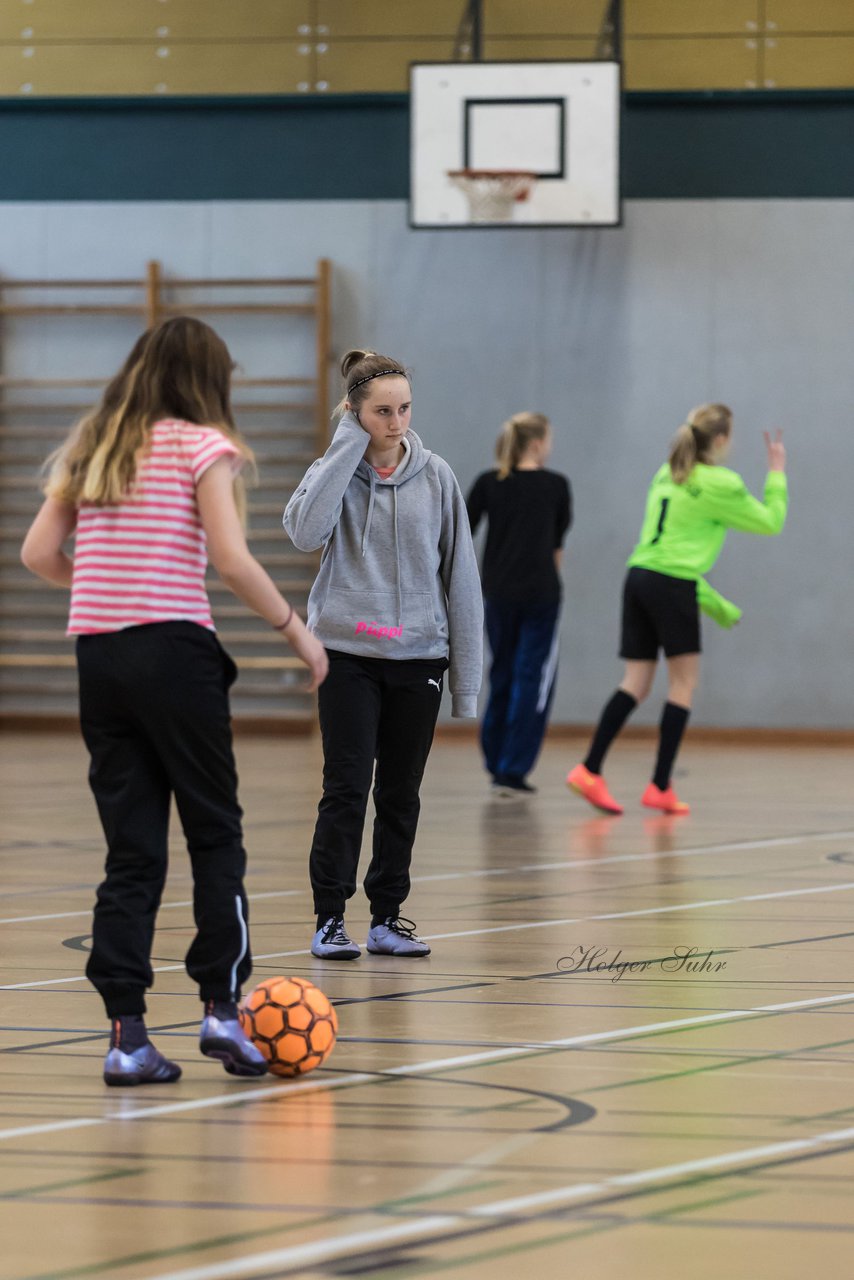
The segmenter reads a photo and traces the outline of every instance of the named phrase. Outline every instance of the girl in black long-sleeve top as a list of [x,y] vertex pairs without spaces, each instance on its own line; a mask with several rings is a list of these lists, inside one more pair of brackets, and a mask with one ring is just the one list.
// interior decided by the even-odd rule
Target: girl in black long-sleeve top
[[563,541],[571,522],[571,493],[567,478],[544,467],[551,448],[551,427],[546,416],[534,413],[518,413],[505,424],[497,446],[497,468],[479,475],[466,499],[472,533],[485,515],[488,525],[482,572],[487,633],[492,653],[489,699],[481,727],[481,743],[486,766],[498,795],[517,795],[536,790],[525,780],[538,755],[545,733],[556,677],[561,587],[558,570]]

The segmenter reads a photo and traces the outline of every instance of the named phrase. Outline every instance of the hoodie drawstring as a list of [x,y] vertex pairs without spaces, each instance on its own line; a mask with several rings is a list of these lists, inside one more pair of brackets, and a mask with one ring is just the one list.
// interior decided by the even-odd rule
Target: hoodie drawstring
[[[398,485],[392,485],[393,501],[393,527],[395,551],[396,574],[397,612],[397,626],[402,627],[402,595],[400,557],[398,530]],[[373,512],[375,503],[376,481],[373,468],[369,468],[369,481],[370,491],[368,507],[361,543],[361,555],[365,557],[371,529]]]
[[402,601],[400,560],[398,530],[398,510],[397,487],[396,484],[393,488],[393,523],[396,565],[397,597],[397,624],[398,628],[402,627]]
[[361,547],[362,558],[364,558],[366,554],[367,543],[369,538],[375,499],[375,480],[373,469],[369,468],[369,481],[370,491],[368,509],[362,538]]

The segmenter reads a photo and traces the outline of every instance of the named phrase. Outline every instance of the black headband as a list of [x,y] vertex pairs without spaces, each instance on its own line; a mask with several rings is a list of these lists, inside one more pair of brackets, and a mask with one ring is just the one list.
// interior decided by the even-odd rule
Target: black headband
[[394,375],[406,377],[406,375],[402,370],[396,369],[384,369],[361,379],[352,384],[347,390],[349,395],[353,390],[367,382],[381,376]]

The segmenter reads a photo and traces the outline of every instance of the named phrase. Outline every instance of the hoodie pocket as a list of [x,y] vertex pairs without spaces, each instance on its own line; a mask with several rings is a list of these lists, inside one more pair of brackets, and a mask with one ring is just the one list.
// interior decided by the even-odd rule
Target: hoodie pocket
[[346,643],[350,652],[362,649],[374,656],[391,655],[402,649],[410,653],[416,648],[435,643],[437,634],[429,593],[401,592],[399,604],[397,592],[368,591],[330,587],[322,610],[315,626],[316,633],[325,645],[334,648],[336,643]]

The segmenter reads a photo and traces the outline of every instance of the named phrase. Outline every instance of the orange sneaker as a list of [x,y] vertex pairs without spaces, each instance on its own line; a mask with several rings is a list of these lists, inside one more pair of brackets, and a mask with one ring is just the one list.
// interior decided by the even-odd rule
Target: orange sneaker
[[604,812],[615,815],[623,814],[623,809],[610,794],[605,783],[604,779],[601,775],[592,773],[582,764],[578,764],[569,773],[566,780],[568,786],[586,799],[590,804]]
[[642,805],[663,811],[665,813],[675,815],[686,815],[690,813],[690,806],[686,803],[679,800],[672,786],[663,791],[650,781],[641,799]]

